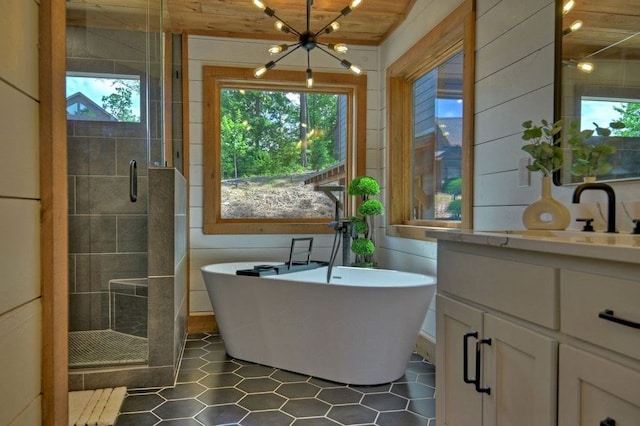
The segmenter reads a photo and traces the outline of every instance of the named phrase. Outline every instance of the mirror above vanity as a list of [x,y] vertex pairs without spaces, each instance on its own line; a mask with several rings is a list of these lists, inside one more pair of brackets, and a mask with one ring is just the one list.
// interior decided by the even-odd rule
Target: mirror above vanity
[[[588,152],[593,155],[614,151],[607,160],[608,164],[600,167],[597,181],[640,179],[640,0],[557,0],[556,58],[555,107],[555,118],[565,120],[561,143],[565,151],[563,168],[553,176],[555,183],[564,185],[583,182],[586,166],[583,149],[569,143],[571,122],[579,126],[579,130],[591,130],[595,133],[583,141]],[[612,122],[625,124],[623,128],[617,129],[620,125],[609,126]],[[603,144],[609,145],[604,147],[592,149]]]

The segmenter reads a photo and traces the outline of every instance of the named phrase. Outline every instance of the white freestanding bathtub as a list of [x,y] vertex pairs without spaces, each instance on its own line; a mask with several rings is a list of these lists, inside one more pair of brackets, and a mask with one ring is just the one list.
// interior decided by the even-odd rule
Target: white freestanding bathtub
[[202,270],[207,289],[227,352],[232,357],[341,383],[367,385],[386,383],[400,378],[404,373],[418,334],[436,287],[435,277],[390,270],[343,267],[334,267],[330,283],[326,284],[327,266],[300,272],[264,277],[236,275],[237,270],[251,269],[255,265],[276,264],[271,262],[240,262],[206,265]]

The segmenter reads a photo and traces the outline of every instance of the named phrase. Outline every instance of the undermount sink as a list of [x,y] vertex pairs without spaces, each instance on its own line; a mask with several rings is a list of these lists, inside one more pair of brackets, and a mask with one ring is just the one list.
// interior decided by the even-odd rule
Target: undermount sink
[[603,232],[587,232],[575,230],[508,230],[504,231],[490,231],[497,233],[506,234],[510,237],[523,238],[546,239],[557,241],[588,244],[597,244],[602,245],[617,246],[640,247],[640,234],[605,233]]

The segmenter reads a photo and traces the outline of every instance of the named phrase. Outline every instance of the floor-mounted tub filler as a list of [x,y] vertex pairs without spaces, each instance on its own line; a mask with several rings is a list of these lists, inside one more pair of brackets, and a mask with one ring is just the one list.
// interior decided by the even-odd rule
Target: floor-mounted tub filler
[[236,272],[257,269],[263,271],[276,264],[271,262],[239,262],[206,265],[202,270],[207,289],[227,352],[232,357],[341,383],[364,385],[372,385],[395,381],[403,375],[435,289],[436,279],[430,276],[391,270],[335,266],[327,284],[327,266],[282,274],[240,275]]

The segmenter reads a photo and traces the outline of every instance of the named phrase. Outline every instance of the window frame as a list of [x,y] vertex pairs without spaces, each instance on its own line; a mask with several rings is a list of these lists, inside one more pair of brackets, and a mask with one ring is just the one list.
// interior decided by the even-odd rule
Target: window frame
[[[221,153],[221,141],[220,124],[221,112],[220,97],[221,89],[231,87],[258,90],[268,90],[281,89],[302,92],[322,92],[347,94],[347,116],[349,130],[347,136],[347,158],[345,166],[346,181],[365,173],[366,141],[366,110],[367,80],[365,75],[355,76],[349,74],[314,72],[314,86],[312,90],[306,88],[306,76],[304,71],[272,70],[260,79],[255,79],[252,69],[235,67],[211,66],[203,66],[203,234],[290,234],[329,233],[334,231],[327,225],[327,220],[322,218],[302,219],[259,219],[255,218],[225,219],[221,218],[221,175],[219,168]],[[351,215],[351,202],[347,196],[345,211],[345,216]]]
[[[386,78],[387,86],[387,139],[389,172],[387,176],[388,199],[387,214],[387,235],[406,238],[425,239],[424,230],[430,227],[472,229],[473,168],[475,50],[475,0],[467,0],[456,9],[387,68]],[[462,147],[462,221],[426,220],[413,220],[411,216],[411,192],[412,172],[411,168],[413,112],[412,103],[412,87],[414,82],[427,72],[440,65],[460,51],[464,54],[463,73],[463,124]]]

